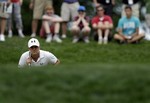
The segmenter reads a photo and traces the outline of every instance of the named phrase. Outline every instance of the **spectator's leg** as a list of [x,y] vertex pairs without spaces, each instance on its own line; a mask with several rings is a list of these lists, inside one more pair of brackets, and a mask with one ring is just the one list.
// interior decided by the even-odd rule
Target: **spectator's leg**
[[6,18],[1,18],[0,29],[0,41],[5,41],[5,37],[4,34],[6,26]]
[[104,31],[104,41],[103,39],[104,44],[107,44],[108,42],[108,38],[110,31],[111,30],[107,29]]
[[9,13],[9,18],[8,16],[7,23],[8,32],[8,36],[10,39],[13,35],[12,28],[12,13]]
[[83,39],[85,43],[89,43],[89,37],[88,37],[91,31],[90,27],[87,26],[83,28],[82,33],[84,37]]
[[56,42],[61,43],[62,41],[59,37],[60,25],[60,23],[55,23],[54,26],[54,38],[53,38]]
[[38,25],[38,19],[33,19],[32,22],[32,33],[31,37],[35,37],[36,35],[36,33]]
[[24,38],[25,37],[23,33],[23,26],[21,12],[21,7],[19,3],[14,3],[14,15],[16,26],[17,30],[18,28],[18,33],[20,37]]
[[66,38],[67,30],[67,23],[70,19],[70,13],[69,4],[68,4],[64,2],[63,4],[62,2],[61,11],[61,17],[63,18],[64,22],[62,24],[62,38]]
[[50,30],[49,23],[48,21],[43,21],[43,26],[45,30],[47,36],[46,41],[48,43],[50,43],[52,40],[52,34]]
[[130,40],[128,40],[128,43],[135,43],[136,41],[136,43],[140,41],[140,40],[144,38],[144,34],[140,34],[136,36],[135,36]]
[[73,26],[71,30],[71,32],[73,35],[73,41],[71,42],[76,43],[77,43],[79,39],[80,28],[76,26]]
[[114,37],[115,40],[119,41],[119,43],[122,43],[127,41],[123,38],[123,37],[118,34],[115,34]]

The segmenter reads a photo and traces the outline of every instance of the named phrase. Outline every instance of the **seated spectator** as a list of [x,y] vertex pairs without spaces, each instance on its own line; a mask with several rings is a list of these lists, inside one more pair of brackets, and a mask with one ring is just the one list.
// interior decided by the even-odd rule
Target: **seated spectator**
[[141,34],[139,33],[140,21],[137,17],[133,16],[132,15],[132,8],[130,6],[126,6],[125,9],[126,17],[122,17],[119,21],[118,26],[117,30],[118,28],[118,33],[114,35],[114,39],[119,41],[121,43],[136,43],[140,41],[144,36],[144,34]]
[[[47,36],[46,41],[48,43],[49,43],[53,40],[52,39],[57,42],[60,43],[63,41],[59,38],[60,24],[60,22],[64,21],[62,20],[63,19],[58,16],[54,14],[54,10],[52,6],[47,6],[45,9],[45,13],[42,18],[43,20],[43,22],[41,30],[43,33],[45,32],[46,34],[46,38]],[[44,35],[45,35],[45,34],[41,34]]]
[[78,16],[76,16],[74,21],[73,24],[71,31],[74,36],[73,39],[72,43],[73,42],[74,43],[78,42],[78,41],[80,38],[81,35],[85,43],[89,43],[89,37],[88,36],[91,30],[89,26],[89,20],[90,20],[86,15],[85,9],[86,10],[84,6],[80,6],[78,10]]
[[110,16],[104,14],[104,8],[102,6],[98,6],[96,10],[97,10],[97,14],[92,20],[92,25],[93,29],[97,30],[96,31],[96,35],[98,35],[98,44],[103,44],[101,43],[107,44],[108,42],[108,38],[110,35],[111,29],[113,28],[113,24],[112,20]]

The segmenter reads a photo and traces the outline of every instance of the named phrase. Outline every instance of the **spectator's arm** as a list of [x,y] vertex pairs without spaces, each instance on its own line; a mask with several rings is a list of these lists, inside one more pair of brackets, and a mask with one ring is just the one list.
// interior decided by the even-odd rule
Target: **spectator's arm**
[[52,22],[62,22],[64,20],[62,18],[58,17],[56,18],[45,15],[41,18],[44,20],[48,20]]
[[93,24],[92,25],[93,29],[98,29],[98,25],[95,23]]
[[35,0],[30,0],[29,8],[32,9],[33,9]]
[[8,6],[11,2],[11,0],[8,0],[7,2]]
[[135,35],[139,35],[139,28],[137,28],[135,33],[131,35],[133,36],[131,37],[137,36]]
[[112,5],[115,5],[115,0],[112,0]]
[[94,3],[96,7],[100,5],[97,1],[98,0],[93,0],[93,4]]
[[82,22],[84,26],[88,26],[90,24],[83,18],[82,17]]
[[23,0],[22,0],[19,1],[21,6],[23,4]]
[[74,25],[78,26],[81,20],[80,16],[78,19],[74,21],[73,25]]
[[123,33],[121,28],[118,28],[118,34],[125,39],[128,39]]

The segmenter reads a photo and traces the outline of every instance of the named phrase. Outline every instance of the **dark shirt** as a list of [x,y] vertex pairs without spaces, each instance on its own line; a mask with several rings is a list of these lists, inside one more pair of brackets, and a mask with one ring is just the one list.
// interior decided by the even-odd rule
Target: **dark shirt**
[[97,2],[103,5],[111,5],[112,4],[112,0],[97,0]]
[[[82,29],[84,28],[84,26],[82,22],[81,21],[78,25],[79,28]],[[90,18],[86,16],[86,17],[83,18],[89,23],[90,22]],[[76,16],[74,19],[74,21],[77,21],[79,18],[79,16]]]
[[[130,4],[129,0],[122,0],[122,4],[123,3],[127,5],[133,5],[131,4]],[[133,4],[135,4],[141,0],[133,0]]]

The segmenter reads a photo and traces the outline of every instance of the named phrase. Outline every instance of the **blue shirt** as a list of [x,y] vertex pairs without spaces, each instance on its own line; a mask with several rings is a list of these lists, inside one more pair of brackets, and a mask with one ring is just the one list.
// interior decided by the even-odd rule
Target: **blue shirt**
[[118,29],[122,29],[123,34],[127,36],[130,36],[135,33],[137,28],[139,28],[140,24],[140,20],[136,17],[132,16],[132,17],[128,19],[127,17],[124,17],[120,19],[118,25]]

